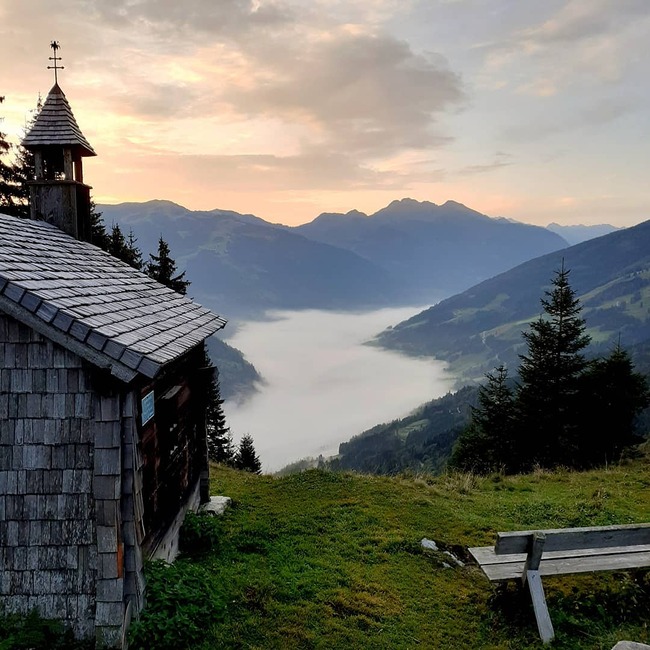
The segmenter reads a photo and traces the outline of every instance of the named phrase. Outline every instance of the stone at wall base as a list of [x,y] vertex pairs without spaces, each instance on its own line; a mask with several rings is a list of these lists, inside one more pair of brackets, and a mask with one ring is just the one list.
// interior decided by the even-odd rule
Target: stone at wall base
[[216,516],[223,515],[227,507],[231,506],[231,498],[226,496],[211,496],[209,501],[201,506],[201,510]]

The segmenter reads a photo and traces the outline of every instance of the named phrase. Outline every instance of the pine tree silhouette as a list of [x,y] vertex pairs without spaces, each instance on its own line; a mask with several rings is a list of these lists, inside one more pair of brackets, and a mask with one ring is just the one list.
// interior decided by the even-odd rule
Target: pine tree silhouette
[[261,474],[261,463],[255,451],[253,439],[249,434],[245,434],[241,439],[235,459],[235,466],[239,469],[257,474]]
[[150,254],[150,261],[146,264],[145,269],[148,275],[162,284],[181,294],[185,295],[190,282],[184,280],[185,272],[176,275],[177,267],[175,261],[171,258],[169,246],[161,236],[159,240],[158,251],[158,255]]

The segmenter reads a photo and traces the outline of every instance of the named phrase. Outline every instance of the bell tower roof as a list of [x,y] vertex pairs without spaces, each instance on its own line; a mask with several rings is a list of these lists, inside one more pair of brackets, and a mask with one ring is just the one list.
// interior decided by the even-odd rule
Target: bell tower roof
[[33,125],[22,142],[23,146],[30,150],[48,146],[62,146],[74,148],[79,156],[93,156],[97,155],[81,131],[76,121],[69,103],[59,85],[56,82],[49,92],[44,104]]

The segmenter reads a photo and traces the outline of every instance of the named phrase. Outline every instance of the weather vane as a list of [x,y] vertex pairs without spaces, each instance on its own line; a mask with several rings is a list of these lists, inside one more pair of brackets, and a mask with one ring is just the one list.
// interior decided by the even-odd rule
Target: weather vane
[[47,69],[53,69],[55,77],[55,84],[58,84],[58,76],[57,74],[58,70],[63,70],[64,66],[57,65],[57,61],[61,61],[61,57],[57,57],[57,52],[60,48],[59,42],[55,40],[51,42],[50,47],[52,48],[54,56],[50,57],[49,56],[49,60],[54,62],[52,66],[47,65]]

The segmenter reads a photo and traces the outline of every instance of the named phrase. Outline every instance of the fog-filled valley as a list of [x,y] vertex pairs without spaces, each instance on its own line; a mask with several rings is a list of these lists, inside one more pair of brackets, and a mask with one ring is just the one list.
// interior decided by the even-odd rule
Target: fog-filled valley
[[[381,462],[364,451],[371,466],[399,467],[410,458],[433,469],[448,454],[463,422],[454,418],[472,405],[465,397],[428,406],[427,417],[391,424],[413,409],[444,394],[448,388],[484,381],[485,374],[502,363],[515,370],[521,350],[521,332],[537,314],[553,273],[565,263],[585,308],[591,355],[607,351],[618,339],[629,347],[635,362],[645,364],[648,320],[648,222],[623,230],[608,226],[572,226],[553,224],[546,229],[500,218],[493,218],[450,200],[443,205],[403,198],[370,215],[353,210],[345,214],[323,213],[310,222],[294,228],[267,222],[253,215],[220,210],[193,211],[165,200],[100,207],[107,222],[118,222],[134,236],[144,252],[155,248],[162,232],[190,284],[187,294],[231,322],[224,333],[227,344],[213,337],[208,346],[213,364],[218,367],[227,420],[236,441],[251,433],[267,472],[301,459],[337,453],[339,444],[385,421],[390,424],[383,438],[388,450],[377,441],[377,454],[388,454]],[[410,453],[393,458],[403,442]],[[441,361],[449,364],[446,374],[439,370]],[[435,382],[428,373],[436,367]],[[436,451],[428,449],[435,438]]]
[[419,311],[419,307],[386,309],[357,313],[340,313],[317,310],[270,312],[266,320],[243,323],[227,342],[244,351],[265,380],[255,395],[244,402],[229,399],[224,406],[228,422],[236,441],[244,434],[251,433],[265,471],[276,471],[285,465],[304,457],[336,454],[339,444],[374,424],[403,416],[423,402],[447,393],[454,379],[446,373],[442,362],[410,358],[363,344],[377,332]]

